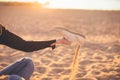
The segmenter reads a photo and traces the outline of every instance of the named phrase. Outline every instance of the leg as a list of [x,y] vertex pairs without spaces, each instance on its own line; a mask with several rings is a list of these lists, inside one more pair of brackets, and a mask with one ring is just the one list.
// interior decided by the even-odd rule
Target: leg
[[25,78],[25,80],[29,80],[29,79],[32,74],[34,69],[34,65],[31,59],[27,58],[23,58],[22,60],[18,61],[15,63],[2,70],[0,73],[0,75],[11,75],[15,74],[21,77]]
[[8,80],[22,80],[20,76],[14,75],[10,75],[8,78]]

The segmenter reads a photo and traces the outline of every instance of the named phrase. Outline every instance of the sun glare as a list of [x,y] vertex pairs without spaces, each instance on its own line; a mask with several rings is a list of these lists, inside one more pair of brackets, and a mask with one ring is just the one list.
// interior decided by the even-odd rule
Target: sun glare
[[47,0],[38,0],[39,3],[44,4],[49,1]]
[[51,8],[55,8],[70,9],[93,9],[97,10],[95,9],[102,10],[120,10],[120,0],[0,0],[1,1],[11,1],[26,2],[39,2],[39,3],[44,5],[44,7]]
[[49,4],[48,7],[51,8],[57,8],[72,9],[93,9],[108,10],[120,10],[120,0],[49,0]]

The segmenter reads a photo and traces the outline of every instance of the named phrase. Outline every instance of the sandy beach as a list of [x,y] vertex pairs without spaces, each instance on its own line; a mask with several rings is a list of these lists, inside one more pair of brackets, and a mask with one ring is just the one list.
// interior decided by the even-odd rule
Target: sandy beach
[[[73,10],[51,9],[43,9],[34,7],[24,6],[0,6],[0,23],[4,24],[8,30],[18,35],[26,40],[32,40],[36,41],[41,40],[47,40],[58,39],[62,37],[60,34],[55,31],[55,27],[61,27],[77,33],[81,33],[85,35],[86,37],[86,42],[81,46],[80,51],[78,62],[75,73],[75,77],[74,80],[120,80],[120,11],[101,11]],[[33,52],[29,52],[29,53],[16,50],[3,45],[0,45],[0,70],[1,70],[17,60],[18,60],[24,57],[31,57],[35,65],[35,70],[31,78],[31,80],[70,80],[71,70],[72,65],[75,52],[76,46],[58,45],[57,46],[55,50],[48,48],[41,50]]]

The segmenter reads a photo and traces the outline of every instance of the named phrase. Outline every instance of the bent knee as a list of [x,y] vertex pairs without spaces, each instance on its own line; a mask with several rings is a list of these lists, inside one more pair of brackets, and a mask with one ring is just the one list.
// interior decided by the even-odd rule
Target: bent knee
[[34,64],[31,58],[26,57],[21,60],[19,61],[26,64],[26,66],[30,66],[34,68]]
[[21,60],[24,62],[29,63],[33,63],[32,59],[27,57],[26,57]]

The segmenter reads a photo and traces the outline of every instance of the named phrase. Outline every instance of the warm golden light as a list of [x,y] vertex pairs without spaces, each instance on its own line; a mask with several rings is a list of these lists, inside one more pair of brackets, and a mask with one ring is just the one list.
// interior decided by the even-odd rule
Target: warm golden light
[[10,1],[14,2],[12,1],[25,2],[38,2],[44,5],[44,7],[51,8],[55,8],[70,9],[87,9],[102,10],[120,10],[120,0],[0,0],[1,1]]
[[39,3],[44,4],[49,1],[47,0],[38,0]]
[[92,9],[107,10],[120,10],[120,1],[118,0],[49,0],[49,8],[57,8],[72,9]]

